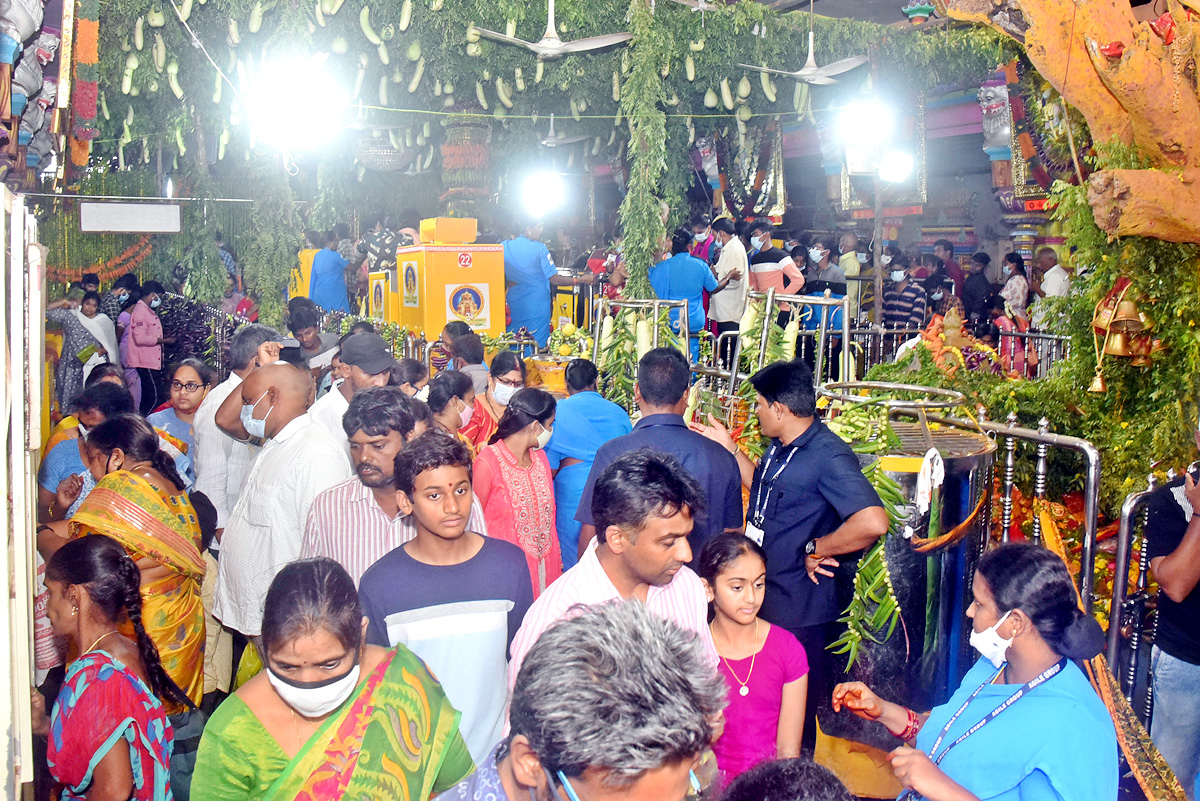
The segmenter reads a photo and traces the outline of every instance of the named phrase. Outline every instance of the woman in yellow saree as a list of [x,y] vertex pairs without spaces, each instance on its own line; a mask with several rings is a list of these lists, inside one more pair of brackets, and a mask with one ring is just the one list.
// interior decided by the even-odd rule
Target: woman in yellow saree
[[192,793],[192,801],[334,801],[341,799],[393,799],[397,801],[425,801],[457,783],[475,767],[458,729],[459,717],[422,661],[401,645],[392,650],[365,644],[365,624],[353,581],[341,566],[326,557],[290,563],[276,576],[266,596],[262,632],[267,667],[233,694],[213,714],[201,740]]

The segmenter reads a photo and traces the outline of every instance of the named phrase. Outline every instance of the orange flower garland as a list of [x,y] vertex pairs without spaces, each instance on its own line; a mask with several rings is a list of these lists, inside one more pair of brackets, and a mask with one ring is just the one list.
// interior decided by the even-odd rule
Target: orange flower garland
[[138,268],[152,252],[149,235],[143,235],[137,242],[115,257],[103,263],[84,268],[59,267],[47,266],[47,280],[56,283],[67,283],[80,280],[83,273],[93,272],[97,274],[102,284],[107,284],[119,277]]

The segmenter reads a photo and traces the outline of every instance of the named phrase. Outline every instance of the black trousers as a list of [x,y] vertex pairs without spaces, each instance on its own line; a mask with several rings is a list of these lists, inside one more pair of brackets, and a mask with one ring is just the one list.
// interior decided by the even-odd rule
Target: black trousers
[[836,639],[836,621],[791,629],[791,633],[799,640],[805,650],[809,664],[808,692],[806,703],[802,748],[809,753],[815,747],[816,717],[819,708],[824,710],[824,714],[832,714],[831,695],[835,680],[833,674],[834,664],[826,647]]
[[[719,356],[721,367],[728,368],[736,342],[736,338],[730,337],[721,343]],[[740,323],[736,321],[732,322],[718,322],[716,324],[718,336],[731,331],[736,332],[740,327]]]
[[153,412],[156,408],[164,402],[166,398],[160,384],[161,370],[138,367],[137,371],[141,382],[141,401],[139,410],[143,417]]

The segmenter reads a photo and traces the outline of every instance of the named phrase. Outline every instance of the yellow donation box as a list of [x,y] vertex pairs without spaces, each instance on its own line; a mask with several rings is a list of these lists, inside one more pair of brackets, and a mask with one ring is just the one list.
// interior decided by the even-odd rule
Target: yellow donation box
[[421,244],[397,249],[397,272],[372,272],[370,276],[370,313],[375,319],[398,323],[412,330],[423,331],[429,340],[437,337],[446,323],[452,320],[462,320],[478,333],[495,336],[504,332],[506,324],[503,249],[502,245],[448,244]]

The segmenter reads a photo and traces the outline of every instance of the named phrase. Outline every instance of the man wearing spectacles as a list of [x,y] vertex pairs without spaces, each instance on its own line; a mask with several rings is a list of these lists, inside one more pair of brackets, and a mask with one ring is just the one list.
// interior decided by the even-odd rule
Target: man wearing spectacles
[[725,704],[725,689],[698,636],[661,617],[636,599],[594,605],[554,624],[542,633],[521,664],[510,703],[510,733],[466,780],[437,797],[437,801],[481,801],[495,799],[513,801],[596,801],[619,798],[628,801],[681,801],[699,787],[693,769],[715,734],[713,727]]

